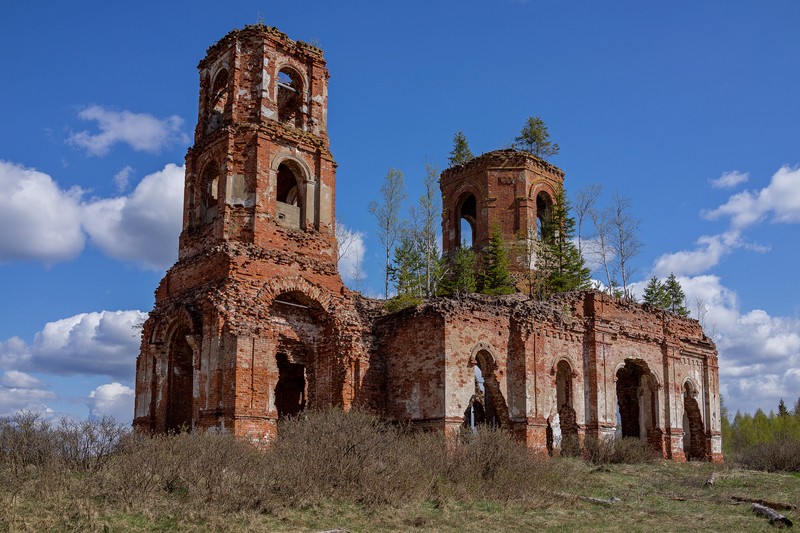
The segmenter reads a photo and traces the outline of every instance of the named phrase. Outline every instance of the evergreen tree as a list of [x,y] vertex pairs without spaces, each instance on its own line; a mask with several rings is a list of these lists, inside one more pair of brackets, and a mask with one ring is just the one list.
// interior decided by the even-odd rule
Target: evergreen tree
[[471,247],[467,246],[466,242],[462,242],[461,246],[457,250],[454,256],[450,261],[446,270],[439,288],[439,295],[458,296],[476,292],[475,270],[476,260],[475,255]]
[[546,158],[559,153],[560,148],[557,143],[551,143],[549,133],[546,125],[540,117],[529,117],[525,125],[520,132],[520,135],[515,138],[514,147],[528,152],[540,158]]
[[787,409],[784,401],[781,397],[779,402],[778,409],[778,416],[782,418],[786,418],[789,414],[788,409]]
[[685,295],[682,288],[675,275],[671,273],[664,284],[664,288],[666,295],[666,301],[667,305],[666,309],[680,316],[688,316],[689,312],[685,305]]
[[458,131],[453,138],[453,148],[450,153],[449,160],[450,166],[453,166],[467,162],[474,158],[474,156],[469,148],[467,140],[462,131]]
[[495,227],[492,232],[489,244],[483,258],[484,267],[479,277],[479,289],[481,293],[492,295],[501,295],[515,293],[515,287],[509,271],[509,261],[499,227]]
[[411,232],[404,232],[397,247],[394,251],[394,260],[390,268],[390,279],[395,285],[397,296],[410,297],[420,297],[424,295],[424,259],[418,245]]
[[539,275],[540,287],[539,294],[545,296],[557,293],[588,288],[591,280],[590,271],[585,265],[583,258],[574,242],[575,226],[575,220],[569,214],[569,202],[561,191],[556,197],[553,207],[543,222],[542,226],[540,251],[537,258],[536,268]]
[[665,310],[668,306],[667,295],[664,285],[657,277],[653,276],[649,281],[644,290],[643,299],[645,304],[646,303]]

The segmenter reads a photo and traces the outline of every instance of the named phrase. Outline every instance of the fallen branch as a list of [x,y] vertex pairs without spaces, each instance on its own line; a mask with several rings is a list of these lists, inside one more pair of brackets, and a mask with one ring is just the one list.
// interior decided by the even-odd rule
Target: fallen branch
[[756,503],[752,503],[753,511],[756,514],[762,515],[768,518],[771,525],[781,528],[784,527],[792,527],[792,521],[769,507]]
[[790,511],[798,508],[794,505],[785,503],[777,502],[772,502],[767,500],[750,498],[746,497],[737,496],[733,496],[730,498],[738,502],[755,503],[775,509]]
[[712,472],[705,482],[704,486],[708,487],[714,485],[717,479],[716,472]]

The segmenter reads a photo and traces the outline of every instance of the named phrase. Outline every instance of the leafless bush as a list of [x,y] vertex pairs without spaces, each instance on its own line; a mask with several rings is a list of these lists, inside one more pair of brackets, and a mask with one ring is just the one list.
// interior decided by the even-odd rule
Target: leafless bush
[[584,458],[594,464],[632,464],[652,462],[657,457],[657,453],[648,443],[637,438],[627,437],[612,439],[587,438],[584,444],[583,453]]
[[739,462],[747,468],[772,472],[800,472],[800,440],[788,439],[781,439],[772,442],[754,445],[746,448],[741,451],[739,457]]

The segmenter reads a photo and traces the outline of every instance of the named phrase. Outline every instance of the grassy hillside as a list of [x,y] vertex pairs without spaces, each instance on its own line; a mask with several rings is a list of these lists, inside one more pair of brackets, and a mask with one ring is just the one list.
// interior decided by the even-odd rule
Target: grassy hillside
[[[282,424],[280,441],[266,450],[257,450],[224,434],[182,434],[151,439],[126,433],[111,422],[51,424],[32,416],[0,420],[0,531],[318,531],[343,528],[349,531],[746,531],[773,530],[766,518],[754,515],[748,499],[792,506],[800,506],[800,473],[794,472],[770,473],[704,463],[681,464],[649,459],[637,442],[595,453],[593,462],[578,458],[536,458],[501,432],[478,432],[448,446],[436,435],[415,433],[389,425],[367,414],[328,411]],[[797,507],[779,511],[798,524]],[[711,487],[705,484],[712,472],[717,479]]]

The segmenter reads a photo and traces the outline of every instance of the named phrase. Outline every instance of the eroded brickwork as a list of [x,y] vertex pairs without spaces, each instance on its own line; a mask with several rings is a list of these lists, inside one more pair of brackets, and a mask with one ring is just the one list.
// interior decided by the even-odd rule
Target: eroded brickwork
[[[327,137],[327,72],[322,52],[263,25],[234,31],[210,48],[200,64],[200,98],[194,146],[187,152],[184,215],[178,260],[156,290],[156,305],[145,325],[137,364],[135,428],[154,433],[185,427],[226,429],[261,443],[275,437],[277,419],[313,408],[362,405],[393,419],[454,435],[482,423],[510,430],[534,450],[574,452],[586,436],[608,438],[619,432],[647,440],[667,458],[721,460],[717,350],[695,321],[589,291],[565,294],[540,303],[524,296],[439,298],[394,314],[386,314],[382,303],[355,295],[344,287],[336,269],[335,214],[335,168]],[[563,186],[563,171],[529,154],[500,149],[442,173],[444,250],[451,253],[460,243],[462,219],[470,224],[476,247],[485,246],[495,225],[508,242],[534,231]]]

